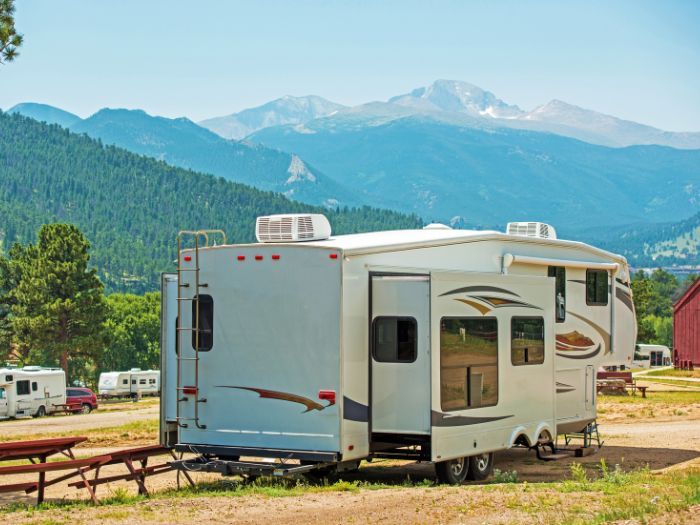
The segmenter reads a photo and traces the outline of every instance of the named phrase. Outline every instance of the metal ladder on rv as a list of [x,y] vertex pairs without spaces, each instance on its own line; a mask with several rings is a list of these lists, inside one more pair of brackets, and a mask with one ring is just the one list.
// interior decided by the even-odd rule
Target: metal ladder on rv
[[[176,420],[179,427],[188,428],[188,422],[193,422],[198,429],[206,429],[206,425],[200,423],[199,410],[199,405],[206,402],[206,398],[200,398],[199,380],[200,324],[200,288],[206,288],[209,284],[200,282],[199,250],[210,246],[210,235],[214,234],[221,237],[222,243],[226,245],[226,236],[223,230],[184,230],[179,232],[177,239],[178,250],[177,271],[177,307],[176,340],[177,379],[176,384],[177,397],[176,410]],[[194,367],[194,385],[182,386],[183,362],[191,362]],[[194,357],[185,357],[183,350],[183,340],[182,333],[192,333]],[[188,396],[193,396],[194,406],[194,417],[182,417],[181,412],[181,403],[190,401]],[[190,326],[183,326],[183,304],[192,304],[193,317]],[[193,282],[185,282],[184,276],[190,273],[194,274]],[[192,241],[192,246],[185,248],[185,242],[189,237]],[[193,255],[183,255],[184,250],[191,250]],[[191,295],[187,296],[187,289],[194,291]],[[203,238],[204,244],[199,243]]]

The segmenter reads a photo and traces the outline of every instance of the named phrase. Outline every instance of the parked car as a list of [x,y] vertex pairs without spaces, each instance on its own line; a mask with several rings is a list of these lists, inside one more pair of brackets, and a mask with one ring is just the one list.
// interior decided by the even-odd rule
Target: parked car
[[68,387],[66,390],[66,403],[71,412],[80,412],[86,414],[98,408],[97,396],[90,388]]

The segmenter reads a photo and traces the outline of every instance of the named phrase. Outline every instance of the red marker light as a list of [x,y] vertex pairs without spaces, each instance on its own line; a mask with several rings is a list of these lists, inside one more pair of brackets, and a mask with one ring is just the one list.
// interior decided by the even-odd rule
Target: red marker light
[[237,258],[238,261],[244,261],[246,257],[243,255],[238,255]]
[[280,255],[278,254],[274,254],[270,257],[274,260],[278,260],[280,259]]
[[330,255],[329,253],[329,258],[332,259],[336,259],[338,258],[338,254],[336,253],[331,253]]
[[329,406],[335,404],[336,402],[336,392],[332,390],[320,390],[318,393],[318,398],[321,400],[329,401]]
[[255,255],[255,259],[256,261],[260,261],[263,260],[263,256],[261,255]]
[[192,260],[191,256],[187,255],[185,256],[184,257],[184,261],[188,262]]
[[196,395],[198,390],[197,387],[193,386],[186,386],[184,387],[183,388],[183,393],[185,394],[192,395]]

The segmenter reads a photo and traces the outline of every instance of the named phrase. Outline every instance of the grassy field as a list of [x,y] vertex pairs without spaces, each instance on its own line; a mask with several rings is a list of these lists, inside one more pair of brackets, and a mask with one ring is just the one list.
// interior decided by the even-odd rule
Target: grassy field
[[[332,483],[310,484],[302,481],[264,480],[248,483],[235,480],[204,484],[177,491],[167,490],[155,494],[148,499],[119,490],[103,500],[98,509],[85,503],[65,501],[45,504],[37,508],[20,505],[7,506],[2,512],[11,515],[14,523],[25,523],[35,525],[78,525],[92,523],[97,517],[108,522],[134,521],[179,523],[197,517],[198,508],[205,512],[211,505],[220,505],[223,512],[227,506],[236,505],[235,500],[255,500],[271,508],[287,504],[273,502],[278,499],[311,497],[315,500],[335,499],[342,493],[363,494],[366,499],[391,501],[399,493],[420,495],[423,502],[414,508],[414,500],[404,496],[406,523],[457,521],[499,523],[523,522],[574,525],[609,523],[624,520],[637,520],[645,524],[655,516],[682,513],[700,503],[700,468],[693,468],[680,472],[652,473],[647,468],[625,473],[619,466],[612,467],[601,462],[586,468],[577,462],[572,465],[567,480],[555,483],[517,483],[517,475],[500,473],[488,484],[476,486],[448,487],[425,481],[420,483],[405,482],[400,486],[375,483],[339,481]],[[363,508],[357,508],[354,522],[363,523]],[[177,517],[179,508],[187,508],[187,516]],[[493,521],[494,511],[503,519]]]
[[[134,421],[117,426],[82,430],[76,434],[76,431],[53,432],[37,434],[28,434],[21,437],[25,440],[42,439],[79,435],[87,437],[89,445],[110,446],[119,445],[124,446],[131,445],[135,446],[142,443],[151,444],[157,442],[158,436],[159,423],[158,419],[148,419],[150,420]],[[17,440],[17,436],[7,436],[0,435],[0,442],[11,441]]]
[[643,375],[646,376],[658,376],[675,377],[682,378],[686,377],[695,378],[700,378],[700,370],[690,370],[668,369],[663,369],[661,370],[652,370]]
[[685,381],[681,378],[675,379],[665,379],[657,377],[648,377],[645,376],[637,378],[638,381],[656,384],[665,385],[677,386],[697,389],[700,390],[700,383],[698,382]]

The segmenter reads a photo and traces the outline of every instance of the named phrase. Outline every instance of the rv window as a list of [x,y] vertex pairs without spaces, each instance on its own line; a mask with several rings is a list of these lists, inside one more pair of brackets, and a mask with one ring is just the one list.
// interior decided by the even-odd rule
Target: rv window
[[373,356],[376,361],[381,362],[406,363],[414,362],[417,357],[417,324],[415,318],[399,317],[379,317],[374,320],[373,327]]
[[5,381],[8,382],[12,382],[13,380],[13,376],[11,375],[6,375],[5,377]]
[[145,385],[146,383],[146,379],[140,379],[139,382],[139,384]]
[[[211,351],[213,344],[213,298],[209,295],[199,295],[197,300],[192,301],[192,327],[195,327],[197,320],[197,305],[199,305],[199,351]],[[194,349],[197,345],[197,332],[192,330],[192,348]]]
[[497,320],[493,318],[442,318],[440,334],[441,409],[445,411],[450,411],[489,406],[498,404],[498,331]]
[[5,399],[6,395],[5,397],[5,390],[2,388],[0,388],[0,399]]
[[149,379],[149,384],[154,384],[156,383],[155,379]]
[[511,363],[516,366],[542,364],[544,361],[544,319],[541,317],[513,317],[511,321]]
[[31,384],[31,388],[33,392],[36,392],[38,390],[38,386],[37,382],[32,382]]
[[130,380],[127,379],[123,379],[122,384],[124,385],[128,385],[128,381]]
[[565,321],[566,313],[566,267],[549,266],[548,269],[548,277],[555,277],[555,320],[559,323]]
[[136,384],[136,380],[134,379],[132,379],[131,382],[132,385],[135,385]]
[[17,395],[29,395],[30,393],[30,381],[28,380],[20,380],[16,382],[16,387]]
[[586,271],[586,305],[593,305],[604,306],[608,304],[608,272],[605,270],[589,270]]

